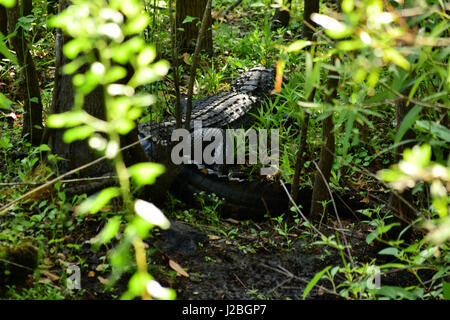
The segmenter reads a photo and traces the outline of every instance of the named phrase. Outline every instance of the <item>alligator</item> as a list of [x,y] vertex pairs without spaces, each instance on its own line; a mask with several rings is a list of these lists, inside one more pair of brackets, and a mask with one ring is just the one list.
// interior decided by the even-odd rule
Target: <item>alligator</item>
[[[211,95],[204,98],[193,101],[190,129],[193,131],[195,121],[201,121],[202,127],[219,128],[224,128],[228,127],[237,128],[242,126],[247,127],[254,119],[250,114],[256,111],[262,104],[265,98],[270,95],[273,89],[275,73],[274,69],[269,69],[259,66],[249,70],[235,80],[231,86],[230,90]],[[146,140],[142,144],[147,154],[153,159],[157,161],[160,154],[156,152],[159,144],[166,148],[169,143],[172,132],[176,127],[176,118],[171,118],[163,122],[156,123],[151,121],[140,123],[138,129],[140,138],[151,136],[151,141]],[[185,120],[185,110],[183,110],[182,119],[184,123]]]
[[[152,187],[150,192],[153,200],[160,203],[164,197],[163,193],[170,188],[177,196],[183,194],[193,196],[192,191],[200,192],[205,191],[224,195],[228,200],[229,208],[243,208],[248,206],[261,209],[260,205],[263,201],[272,208],[281,208],[280,204],[286,202],[282,195],[279,199],[261,200],[264,194],[269,194],[271,188],[276,184],[261,182],[255,182],[249,183],[246,179],[236,178],[222,171],[223,167],[198,165],[200,164],[180,166],[173,163],[170,156],[170,151],[174,144],[170,138],[173,131],[176,127],[176,118],[171,118],[163,122],[146,122],[139,124],[139,138],[151,137],[141,143],[146,153],[152,161],[163,163],[167,168],[165,176],[157,181],[157,187]],[[203,133],[202,137],[212,128],[247,128],[256,120],[251,114],[256,113],[257,109],[265,103],[274,87],[275,75],[275,69],[259,66],[246,71],[232,83],[229,90],[212,95],[193,101],[190,129],[193,141],[199,135],[194,135],[195,121],[201,121]],[[242,198],[238,206],[234,206],[237,200],[235,193],[222,190],[224,188],[228,190],[230,185],[225,182],[241,183],[238,188],[249,188],[253,194],[249,199]],[[210,190],[202,190],[201,183],[199,185],[197,173],[202,175],[206,173],[210,174],[212,179],[217,178],[216,189]],[[251,214],[256,215],[266,211],[263,206],[261,211]],[[182,110],[182,119],[185,120],[185,110]],[[196,188],[191,188],[190,183],[196,183]],[[176,184],[180,188],[173,188]],[[187,188],[185,194],[183,188]]]
[[[152,140],[142,142],[145,151],[152,161],[162,162],[167,168],[166,178],[156,182],[157,187],[152,188],[152,194],[157,201],[166,196],[156,193],[169,189],[178,198],[186,202],[195,203],[195,195],[202,192],[209,194],[214,194],[222,200],[221,211],[223,215],[242,219],[251,218],[255,219],[262,218],[268,213],[272,215],[278,214],[288,211],[289,199],[285,191],[277,181],[271,181],[258,177],[250,181],[246,175],[242,178],[236,178],[229,174],[230,165],[225,173],[216,166],[197,164],[192,161],[182,166],[174,165],[171,160],[168,152],[173,145],[170,140],[171,134],[176,127],[176,121],[174,117],[166,121],[159,123],[146,122],[139,125],[140,138],[151,136]],[[275,70],[261,67],[251,69],[235,80],[230,89],[198,100],[193,101],[191,129],[192,140],[196,139],[192,133],[195,129],[194,121],[201,120],[205,131],[208,127],[217,128],[248,128],[255,119],[251,114],[267,101],[274,86]],[[305,213],[309,213],[312,190],[307,188],[301,188],[298,203]],[[359,204],[352,199],[336,197],[336,202],[339,212],[352,213],[347,203],[352,203],[352,207]],[[185,115],[183,110],[183,121]]]

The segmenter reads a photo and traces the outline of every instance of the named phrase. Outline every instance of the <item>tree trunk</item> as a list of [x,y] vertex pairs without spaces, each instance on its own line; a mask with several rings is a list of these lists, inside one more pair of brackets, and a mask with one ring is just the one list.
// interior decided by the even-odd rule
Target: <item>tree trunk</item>
[[8,34],[7,29],[7,20],[6,9],[5,7],[0,5],[0,32],[5,36]]
[[[22,134],[27,135],[27,139],[34,145],[38,145],[41,143],[42,133],[42,105],[39,84],[36,71],[35,66],[28,48],[28,45],[22,28],[18,28],[16,36],[12,37],[10,40],[15,51],[22,71],[22,77],[24,92],[24,105],[23,128]],[[16,6],[6,10],[7,16],[8,33],[12,33],[16,28],[16,24],[20,16],[20,6]],[[23,1],[23,14],[29,14],[31,9],[31,0]]]
[[[66,159],[58,162],[58,167],[59,173],[63,173],[81,166],[98,158],[98,154],[88,146],[88,141],[76,141],[70,144],[66,144],[63,139],[64,130],[48,130],[48,143],[54,153]],[[58,29],[56,32],[56,73],[55,77],[51,113],[62,113],[72,110],[74,99],[74,90],[72,82],[73,75],[62,74],[62,69],[65,64],[70,62],[63,54],[63,47],[70,39],[63,35],[62,31]],[[103,88],[99,87],[85,97],[84,102],[83,109],[94,117],[101,119],[106,119]],[[124,160],[127,166],[139,162],[149,161],[142,147],[138,145],[124,152]],[[107,160],[81,171],[80,176],[100,176],[113,171],[111,164]],[[121,146],[130,144],[138,140],[137,131],[137,127],[125,136],[121,137]],[[69,1],[64,0],[60,0],[60,12],[69,6]],[[130,66],[127,67],[128,74],[127,79],[129,80],[132,75]]]
[[[193,53],[195,49],[195,42],[198,36],[200,25],[207,2],[207,0],[176,0],[176,20],[178,51],[180,53],[187,52]],[[201,49],[206,52],[209,56],[213,56],[213,45],[211,24],[212,26],[211,10],[209,10],[207,24],[208,28],[204,40],[203,38]],[[196,18],[194,21],[186,23],[182,23],[188,16]]]
[[303,29],[303,34],[304,38],[309,39],[311,40],[314,32],[308,25],[308,24],[313,26],[315,25],[313,21],[311,19],[311,15],[314,13],[318,13],[319,11],[320,0],[304,0],[304,18],[305,26]]
[[[300,174],[305,162],[303,156],[306,149],[306,145],[308,128],[309,120],[309,114],[304,112],[304,115],[301,126],[301,132],[299,148],[296,155],[296,160],[294,174],[291,191],[291,196],[297,203],[298,199],[298,189]],[[310,16],[313,12],[319,12],[319,0],[315,0],[313,1],[305,1],[305,17],[308,17],[310,23],[311,23]],[[306,39],[312,41],[313,33],[309,26],[305,22],[303,25],[303,32]],[[315,91],[315,87],[306,100],[310,102],[314,101]]]
[[273,30],[275,30],[282,27],[287,28],[289,24],[290,18],[290,14],[291,4],[292,0],[287,0],[286,2],[285,0],[285,4],[284,8],[280,8],[280,7],[276,8],[275,13],[273,18],[272,29]]
[[[329,180],[334,159],[335,143],[333,116],[331,112],[322,122],[323,138],[324,144],[321,149],[320,158],[317,171],[316,171],[313,191],[311,203],[311,219],[316,221],[320,219],[323,209],[322,203],[329,200],[328,182]],[[335,99],[337,98],[338,80],[338,74],[335,72],[330,72],[328,80],[327,87],[329,94],[327,98],[328,103],[333,104]]]
[[[397,238],[400,232],[410,223],[415,219],[414,209],[412,206],[413,200],[412,189],[406,189],[401,193],[392,192],[389,201],[390,208],[394,209],[397,220],[394,222],[400,222],[400,227],[393,228],[389,231],[388,236],[390,238]],[[403,120],[410,110],[410,109],[406,104],[406,100],[402,99],[398,103],[396,107],[396,129],[398,131]],[[403,151],[407,148],[411,148],[414,146],[414,142],[410,142],[399,146],[395,155],[395,162],[398,163],[402,158]],[[406,140],[415,139],[415,134],[411,129],[407,130],[402,139],[403,141]],[[402,93],[406,96],[409,96],[409,90]],[[410,236],[409,232],[404,234],[406,237]]]
[[[0,38],[1,36],[5,36],[8,34],[7,27],[7,18],[6,9],[4,6],[0,5],[0,34],[1,32]],[[4,58],[3,57],[3,56],[0,52],[0,59]]]
[[[50,130],[48,143],[53,153],[65,159],[58,161],[57,165],[59,174],[64,173],[96,159],[98,157],[92,149],[88,145],[87,141],[76,141],[70,144],[66,144],[63,140],[64,129],[59,130]],[[63,55],[63,47],[70,39],[64,35],[60,29],[56,29],[56,68],[53,93],[51,114],[54,114],[66,112],[72,110],[74,99],[74,94],[72,81],[73,75],[62,74],[62,67],[70,61]],[[92,115],[105,120],[104,100],[101,88],[98,88],[89,94],[85,99],[83,108]],[[111,166],[105,161],[104,161],[81,172],[81,176],[99,176],[105,173],[112,171]],[[69,1],[61,0],[59,11],[62,11],[69,6]]]

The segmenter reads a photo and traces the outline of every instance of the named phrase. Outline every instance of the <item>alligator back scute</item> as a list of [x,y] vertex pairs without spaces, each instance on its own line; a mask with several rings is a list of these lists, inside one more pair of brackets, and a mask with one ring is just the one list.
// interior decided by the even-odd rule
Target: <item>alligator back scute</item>
[[258,95],[269,95],[274,88],[275,74],[275,69],[273,68],[268,69],[262,66],[259,66],[252,68],[236,79],[232,86],[232,90],[239,92],[243,92],[250,93]]

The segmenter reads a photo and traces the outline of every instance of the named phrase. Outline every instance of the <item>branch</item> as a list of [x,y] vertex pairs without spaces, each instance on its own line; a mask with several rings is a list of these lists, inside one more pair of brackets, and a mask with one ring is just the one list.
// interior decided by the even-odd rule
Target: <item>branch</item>
[[198,58],[201,47],[201,43],[204,37],[206,31],[206,27],[208,19],[208,15],[211,8],[211,4],[212,0],[208,0],[205,9],[200,29],[198,35],[195,49],[194,53],[188,90],[187,104],[186,108],[186,112],[185,129],[189,131],[190,127],[192,108],[192,101],[193,89],[196,73],[198,62]]
[[181,128],[182,122],[181,108],[180,97],[180,92],[178,72],[178,52],[176,51],[175,40],[175,30],[173,21],[172,6],[172,0],[169,0],[169,20],[171,31],[170,35],[171,41],[171,51],[173,59],[174,81],[175,90],[176,96],[175,110],[176,120],[176,129]]
[[394,89],[382,82],[380,82],[382,86],[389,90],[390,91],[398,97],[402,99],[404,99],[414,104],[428,108],[439,109],[446,109],[450,110],[450,106],[438,103],[436,103],[432,104],[411,98],[400,93]]
[[[82,166],[81,166],[70,171],[57,177],[50,181],[45,183],[42,185],[28,192],[16,199],[0,208],[0,215],[4,213],[12,208],[23,200],[26,199],[37,192],[42,190],[64,179],[64,178],[81,171],[99,163],[104,160],[109,159],[105,156],[103,156]],[[133,147],[138,144],[142,142],[151,138],[151,135],[139,140],[124,147],[119,150],[121,152]]]
[[220,14],[220,17],[225,17],[228,13],[236,8],[242,1],[243,0],[237,0]]

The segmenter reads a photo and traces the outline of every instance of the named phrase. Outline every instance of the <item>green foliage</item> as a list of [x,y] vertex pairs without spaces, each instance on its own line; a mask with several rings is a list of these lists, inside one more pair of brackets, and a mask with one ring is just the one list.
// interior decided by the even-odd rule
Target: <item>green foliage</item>
[[14,0],[0,0],[0,5],[2,5],[8,8],[12,7],[14,6],[16,1]]
[[[126,169],[119,149],[120,141],[119,134],[124,135],[135,127],[135,121],[142,113],[142,108],[155,102],[153,95],[135,92],[138,87],[158,80],[168,72],[168,63],[162,60],[155,62],[156,52],[154,47],[146,44],[139,34],[143,32],[150,20],[149,16],[144,12],[140,1],[95,1],[77,0],[64,11],[50,20],[51,26],[60,28],[73,39],[64,46],[64,54],[72,61],[63,68],[65,73],[74,74],[73,81],[75,88],[75,103],[71,112],[49,116],[48,125],[57,128],[69,127],[63,138],[66,143],[89,138],[89,145],[113,161],[119,179],[120,187],[110,187],[87,199],[80,205],[78,213],[98,213],[111,199],[119,196],[123,199],[129,221],[123,232],[123,237],[111,258],[113,269],[112,279],[117,279],[124,270],[123,266],[128,259],[127,252],[132,246],[136,253],[136,264],[138,269],[129,281],[129,289],[121,298],[131,299],[137,296],[147,299],[149,294],[157,298],[174,298],[174,293],[168,289],[154,289],[154,279],[148,274],[142,241],[155,225],[165,229],[169,227],[169,222],[155,206],[143,200],[133,200],[130,194],[130,177],[140,186],[153,183],[164,170],[161,165],[149,163],[140,163]],[[106,111],[106,120],[92,117],[82,109],[84,97],[99,85],[103,86]],[[110,242],[120,231],[121,218],[115,217],[110,219],[95,241],[96,246]],[[131,65],[135,69],[126,84],[122,81],[127,75],[125,64]],[[88,70],[81,74],[80,68],[86,66]],[[100,133],[106,134],[106,140]]]
[[[312,164],[322,143],[321,120],[333,112],[336,141],[335,161],[329,184],[333,191],[359,192],[364,197],[388,192],[372,173],[399,191],[412,187],[417,199],[419,216],[393,240],[390,232],[401,225],[386,207],[378,206],[360,212],[366,217],[363,241],[371,248],[383,244],[374,258],[349,261],[350,246],[343,245],[341,233],[324,236],[315,233],[309,222],[303,222],[295,215],[293,223],[287,214],[270,220],[270,232],[245,224],[251,231],[253,241],[237,247],[245,254],[255,254],[266,245],[285,251],[291,250],[298,232],[310,243],[324,251],[323,260],[335,249],[343,259],[341,264],[326,267],[317,273],[304,290],[302,298],[307,298],[318,283],[331,285],[332,292],[348,299],[440,299],[449,297],[449,284],[445,280],[449,272],[448,240],[450,236],[450,222],[448,212],[448,159],[450,132],[448,128],[449,82],[448,14],[442,7],[442,1],[419,1],[343,0],[340,15],[326,8],[329,2],[321,2],[321,14],[314,18],[325,30],[317,29],[313,41],[297,40],[302,23],[302,1],[293,1],[289,30],[271,31],[269,6],[274,2],[243,0],[230,21],[215,20],[213,28],[216,57],[211,59],[201,56],[202,65],[196,81],[197,97],[229,88],[228,84],[242,69],[259,64],[271,66],[278,60],[289,80],[270,102],[255,115],[260,128],[280,128],[281,149],[280,176],[285,181],[292,179],[298,149],[300,124],[306,115],[310,115],[304,166],[300,177],[302,185],[311,185]],[[166,9],[141,6],[139,1],[77,1],[61,15],[50,20],[50,25],[61,28],[74,39],[65,46],[64,52],[72,61],[64,67],[64,72],[73,75],[76,89],[75,106],[71,112],[49,116],[47,124],[55,128],[65,128],[64,141],[68,143],[86,139],[90,145],[113,162],[121,179],[119,187],[108,188],[90,197],[70,197],[60,182],[52,195],[45,194],[13,209],[0,219],[0,239],[12,244],[27,236],[39,241],[50,257],[64,252],[67,261],[79,263],[84,271],[87,265],[81,253],[83,245],[72,237],[76,229],[83,242],[93,224],[103,230],[89,241],[105,261],[101,270],[111,272],[110,286],[125,273],[130,273],[128,289],[121,298],[150,297],[168,299],[174,298],[174,291],[162,288],[144,267],[146,263],[142,240],[148,238],[154,227],[167,228],[169,223],[160,210],[150,203],[131,197],[130,182],[139,188],[153,182],[164,169],[158,164],[141,163],[125,169],[119,149],[119,137],[133,129],[136,121],[160,120],[166,117],[173,89],[170,81],[154,82],[166,75],[168,63],[155,58],[170,56]],[[0,181],[25,182],[42,182],[58,173],[47,167],[35,169],[47,146],[33,148],[20,137],[16,121],[11,131],[3,113],[22,113],[12,89],[10,94],[0,93],[0,115],[2,122],[0,142]],[[165,211],[176,218],[195,224],[208,224],[208,229],[234,243],[241,236],[243,224],[229,225],[220,219],[221,198],[202,194],[197,196],[200,209],[191,208],[172,198]],[[52,77],[53,32],[48,32],[45,0],[33,8],[33,15],[21,18],[18,25],[25,31],[38,69],[44,69]],[[84,96],[99,85],[103,85],[107,111],[107,119],[96,119],[82,110]],[[28,290],[8,289],[7,296],[19,299],[67,298],[67,294],[49,285],[40,284]],[[16,72],[17,59],[4,44],[11,35],[0,35],[0,53],[7,58],[0,62],[1,84]],[[330,71],[339,73],[338,101],[324,102],[328,92],[326,84]],[[25,184],[0,192],[1,203],[18,197],[29,189]],[[386,169],[392,163],[398,146],[414,141],[420,145],[404,152],[401,162]],[[395,107],[401,100],[409,109],[396,131]],[[414,280],[401,287],[384,280],[413,274]],[[406,231],[424,229],[427,236],[416,235],[412,240],[403,237]],[[223,0],[215,2],[216,9],[225,9],[235,1]],[[52,82],[42,92],[50,106]],[[181,75],[193,57],[184,56],[186,65],[178,66]],[[413,141],[403,140],[409,130],[417,135]],[[258,298],[268,298],[253,288],[248,292]],[[381,277],[381,288],[373,287],[377,276]],[[50,154],[49,159],[55,163],[62,158]],[[206,256],[208,262],[221,263],[212,257]],[[0,0],[0,4],[12,5],[13,1]],[[108,254],[103,254],[104,247],[113,248]],[[135,71],[128,75],[126,64]],[[65,274],[58,283],[64,287]],[[312,101],[306,99],[315,91]]]
[[64,300],[65,296],[59,288],[52,287],[51,285],[45,284],[37,284],[35,287],[26,289],[26,288],[19,289],[14,286],[7,286],[7,296],[12,300]]
[[[412,141],[401,141],[408,130],[414,130],[421,145],[405,151],[403,160],[389,169],[379,171],[378,178],[388,182],[390,186],[400,191],[406,188],[418,188],[417,183],[428,182],[432,199],[432,208],[421,208],[424,215],[401,232],[398,239],[388,239],[389,231],[401,223],[392,222],[390,215],[381,216],[379,212],[367,223],[374,229],[367,235],[366,242],[372,246],[375,240],[383,242],[387,247],[378,253],[382,256],[392,256],[401,262],[397,265],[382,264],[377,266],[375,261],[365,265],[349,263],[343,258],[343,267],[328,268],[317,274],[305,291],[305,297],[319,278],[329,278],[335,292],[346,298],[369,299],[410,299],[443,297],[441,275],[447,272],[448,252],[448,212],[449,208],[448,183],[449,168],[445,166],[448,154],[448,130],[440,121],[448,117],[449,91],[448,49],[438,44],[449,31],[448,16],[438,0],[427,3],[406,2],[404,6],[388,4],[379,0],[343,0],[342,5],[342,14],[337,15],[332,11],[313,15],[312,20],[324,28],[326,36],[318,35],[320,40],[311,45],[311,53],[298,51],[309,49],[304,41],[294,42],[285,47],[285,51],[305,56],[304,101],[313,88],[318,88],[314,102],[302,101],[296,102],[306,111],[298,110],[297,122],[308,109],[319,116],[312,119],[314,123],[332,113],[335,119],[336,156],[330,184],[335,190],[340,188],[340,176],[344,174],[342,164],[351,166],[345,173],[346,177],[363,172],[362,167],[371,168],[375,164],[378,169],[391,162],[386,153],[395,149],[400,145]],[[399,267],[409,270],[417,277],[417,284],[406,288],[385,285],[374,289],[367,281],[373,275],[372,268],[379,268],[383,274]],[[327,90],[323,82],[324,74],[332,70],[339,73],[338,101],[334,101],[330,106],[317,97]],[[409,109],[396,131],[380,128],[380,122],[396,115],[390,106],[399,103],[401,97]],[[430,232],[427,237],[418,239],[418,243],[408,245],[402,237],[406,230],[424,225]],[[416,270],[430,269],[435,272],[431,287],[424,284]],[[335,248],[344,257],[345,247],[330,238],[315,243]],[[413,5],[419,11],[413,19],[405,18],[402,11]],[[291,56],[282,53],[279,58],[289,67]],[[347,280],[336,285],[334,278],[339,272]],[[287,163],[292,166],[294,152],[287,162],[282,161],[284,172]],[[292,101],[284,89],[280,94]],[[307,135],[315,137],[314,126]],[[387,136],[392,139],[392,145],[385,142]],[[432,151],[436,156],[437,161],[431,161]],[[321,46],[325,42],[332,48]],[[405,41],[408,37],[416,41]]]

